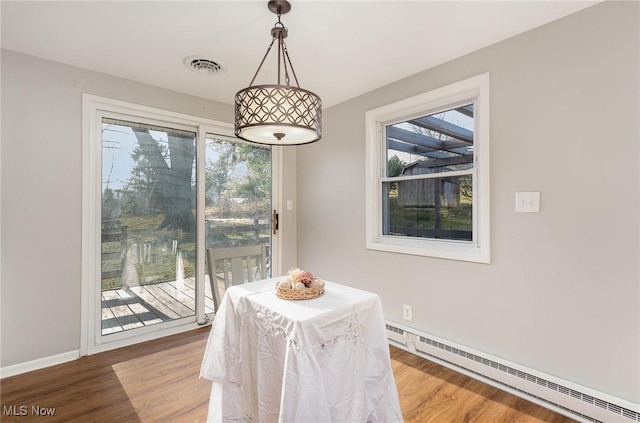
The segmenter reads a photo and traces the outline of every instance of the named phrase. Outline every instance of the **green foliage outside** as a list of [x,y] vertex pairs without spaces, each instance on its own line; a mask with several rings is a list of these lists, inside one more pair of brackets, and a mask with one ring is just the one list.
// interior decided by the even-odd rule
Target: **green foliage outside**
[[207,163],[206,178],[205,218],[207,223],[206,247],[240,245],[260,239],[267,240],[270,236],[271,196],[271,153],[270,149],[259,146],[222,140],[217,140],[213,146],[217,154],[217,160]]
[[[254,219],[269,216],[271,205],[271,150],[266,148],[222,140],[216,140],[214,148],[218,156],[217,160],[208,162],[205,175],[206,199],[206,218],[245,218]],[[238,170],[243,168],[244,172]]]
[[403,161],[396,155],[395,155],[388,159],[388,164],[387,177],[393,177],[400,176],[403,170],[407,165],[407,163]]
[[[427,229],[435,229],[436,218],[435,207],[399,207],[397,195],[390,195],[389,200],[389,207],[390,211],[389,220],[391,226],[405,227]],[[463,203],[458,207],[446,207],[441,208],[440,219],[442,229],[472,231],[472,210],[471,203]]]
[[[436,229],[436,212],[435,207],[404,207],[398,205],[398,184],[393,182],[390,186],[388,201],[389,218],[389,223],[391,227],[397,227],[423,229]],[[471,190],[470,179],[464,178],[459,178],[460,186],[460,205],[456,207],[442,207],[440,210],[440,229],[451,230],[472,231],[472,210],[471,199],[472,194]],[[388,159],[387,176],[392,177],[400,176],[403,170],[408,164],[402,160],[396,155]]]
[[[128,274],[136,275],[138,285],[176,280],[176,254],[180,251],[185,277],[193,277],[195,273],[196,250],[195,239],[195,151],[193,138],[169,137],[169,142],[164,143],[152,138],[152,132],[133,129],[139,144],[131,156],[136,164],[129,177],[120,190],[106,188],[103,193],[102,210],[103,221],[117,222],[117,227],[126,226],[126,247],[124,264],[121,259],[122,247],[119,242],[102,242],[102,271],[127,267]],[[207,244],[240,241],[257,237],[255,231],[240,230],[243,225],[237,224],[238,230],[229,227],[229,220],[250,219],[246,223],[259,225],[265,229],[260,231],[259,236],[269,236],[271,170],[270,149],[216,139],[217,159],[209,162],[205,171],[206,203],[206,217],[215,228],[217,218],[219,227],[226,226],[226,230],[213,231]],[[102,280],[102,290],[121,287],[120,277],[109,277]]]

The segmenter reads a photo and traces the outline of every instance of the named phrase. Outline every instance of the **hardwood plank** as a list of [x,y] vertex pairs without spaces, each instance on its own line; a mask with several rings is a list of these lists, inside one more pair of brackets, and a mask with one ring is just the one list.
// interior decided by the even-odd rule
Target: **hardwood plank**
[[147,305],[142,303],[140,298],[131,291],[128,292],[122,289],[116,291],[123,302],[125,304],[135,313],[137,318],[142,321],[145,325],[157,323],[163,321],[161,317],[153,309]]
[[[181,304],[193,314],[195,309],[195,297],[190,297],[184,293],[184,289],[179,289],[175,286],[168,282],[165,282],[154,285],[158,288],[161,289],[173,299],[173,301]],[[173,284],[176,284],[175,280]]]
[[139,320],[134,312],[126,305],[119,305],[111,308],[117,320],[124,330],[132,329],[144,326],[144,324]]
[[163,320],[167,320],[176,319],[180,317],[179,315],[166,305],[154,295],[148,291],[145,286],[135,286],[129,288],[139,297],[149,304],[149,305],[157,310],[165,316],[162,316]]
[[144,287],[147,291],[158,299],[167,308],[171,310],[180,318],[194,315],[195,311],[191,309],[175,299],[172,295],[169,294],[161,288],[156,284],[151,285],[145,285]]
[[[2,415],[2,422],[141,422],[204,422],[206,418],[211,382],[199,378],[199,371],[210,327],[206,327],[184,333],[99,354],[40,370],[3,379],[1,385],[1,403],[3,411],[13,406],[27,406],[30,414],[32,406],[55,409],[55,415],[44,417],[31,414],[23,416]],[[405,421],[412,423],[439,423],[460,422],[569,423],[573,420],[391,346],[392,365]]]
[[[143,304],[141,299],[131,291],[123,289],[103,291],[102,296],[102,334],[105,335],[147,325],[155,324],[163,321],[162,317],[146,304]],[[125,327],[122,326],[123,322],[129,322]]]
[[[183,286],[182,290],[180,290],[182,294],[183,295],[187,297],[190,301],[194,301],[195,299],[195,285],[190,283],[189,283],[188,279],[184,279]],[[178,285],[177,281],[171,281],[167,282],[164,282],[173,288],[174,289],[178,290]]]
[[102,318],[103,322],[105,320],[114,318],[114,317],[113,313],[108,305],[108,301],[107,298],[103,292],[101,302],[102,307],[101,312],[102,310]]
[[393,369],[405,421],[410,422],[438,423],[445,422],[473,422],[477,423],[492,422],[546,423],[572,423],[574,420],[456,372],[395,347],[390,347]]
[[[144,325],[133,310],[129,307],[128,303],[130,300],[129,295],[123,292],[119,294],[119,289],[103,293],[103,297],[107,299],[107,303],[116,320],[121,327],[125,330],[136,328]],[[112,327],[116,325],[108,325]]]
[[[214,307],[212,297],[211,290],[208,279],[208,275],[205,275],[205,313],[211,313],[214,311]],[[193,299],[195,305],[196,292],[195,289],[195,280],[192,278],[184,278],[184,286],[183,293]],[[166,282],[177,289],[175,281]]]
[[101,326],[101,330],[103,335],[119,332],[123,330],[122,326],[118,322],[111,308],[107,307],[102,308]]
[[[138,327],[156,324],[160,322],[194,315],[195,301],[195,280],[191,278],[185,278],[183,289],[178,289],[176,281],[163,282],[151,285],[135,286],[122,289],[107,290],[102,293],[102,321],[103,335]],[[214,312],[210,288],[205,293],[205,312],[209,313]]]
[[136,422],[205,421],[211,383],[198,377],[200,365],[209,329],[203,328],[185,333],[112,351],[89,356],[71,362],[25,374],[3,379],[1,401],[3,407],[26,405],[31,412],[31,406],[52,407],[56,409],[55,415],[45,418],[33,415],[19,416],[2,415],[2,422],[44,421],[49,422]]
[[103,301],[116,300],[118,300],[120,298],[116,291],[116,290],[113,289],[111,290],[102,291],[102,297]]

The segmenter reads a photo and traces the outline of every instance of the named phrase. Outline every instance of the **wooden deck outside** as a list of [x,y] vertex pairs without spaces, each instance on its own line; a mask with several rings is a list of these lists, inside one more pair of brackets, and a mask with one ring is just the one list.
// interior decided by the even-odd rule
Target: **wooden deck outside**
[[[186,278],[182,281],[172,281],[102,291],[102,335],[110,334],[149,325],[195,315],[195,278]],[[207,277],[205,284],[205,312],[211,314],[214,310],[210,285]]]

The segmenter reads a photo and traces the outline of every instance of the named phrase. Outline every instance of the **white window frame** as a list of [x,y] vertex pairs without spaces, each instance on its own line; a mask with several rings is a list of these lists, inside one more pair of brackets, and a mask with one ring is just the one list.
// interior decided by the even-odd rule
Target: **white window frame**
[[[366,156],[366,248],[372,250],[432,257],[490,264],[490,215],[489,104],[489,72],[409,98],[365,112]],[[388,180],[386,176],[386,126],[449,109],[456,106],[474,103],[474,138],[473,199],[472,203],[473,225],[472,241],[463,241],[382,235],[383,224],[383,182]]]

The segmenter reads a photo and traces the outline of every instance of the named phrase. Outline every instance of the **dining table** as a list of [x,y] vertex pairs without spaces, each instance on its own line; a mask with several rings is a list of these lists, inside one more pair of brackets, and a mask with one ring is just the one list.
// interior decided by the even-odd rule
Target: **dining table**
[[228,287],[213,321],[202,362],[200,376],[212,381],[207,422],[293,422],[310,423],[403,422],[402,415],[391,363],[382,305],[377,294],[325,280],[324,294],[314,299],[292,300],[279,298],[276,294],[276,285],[284,276]]

